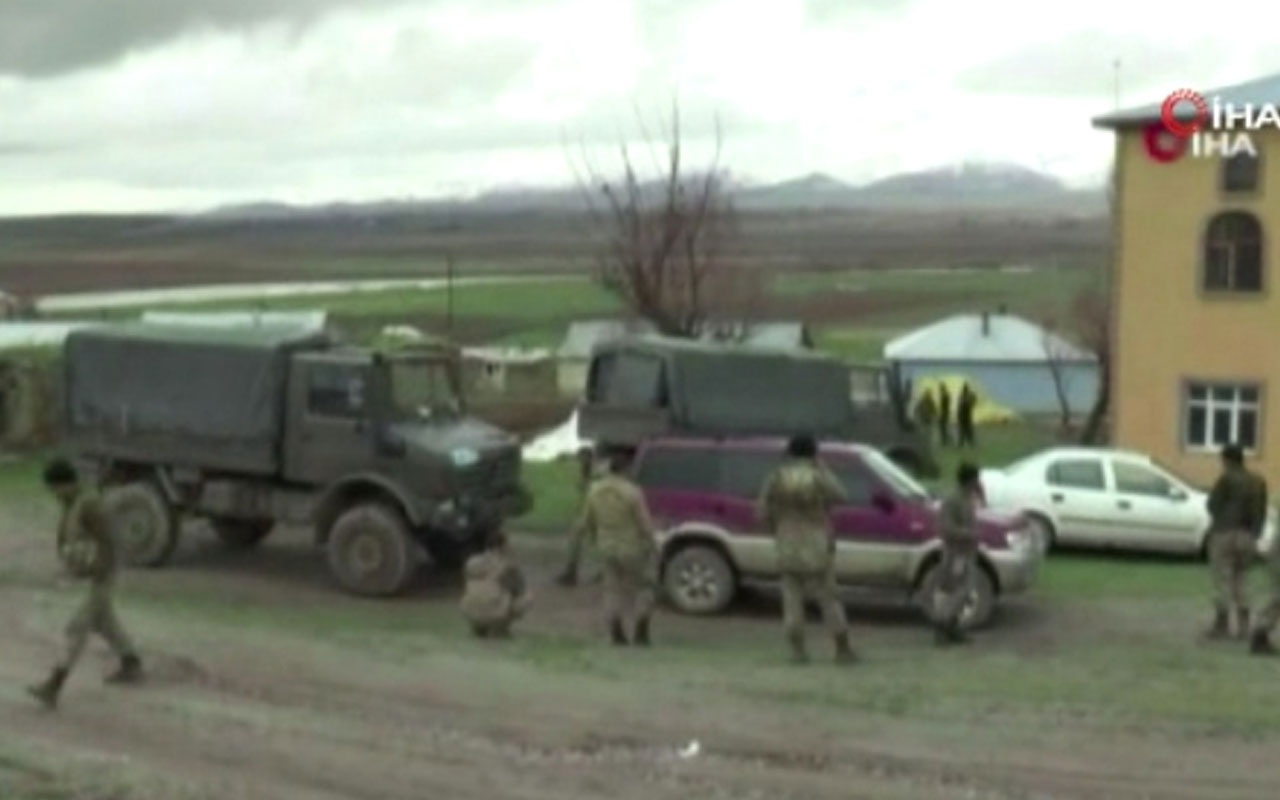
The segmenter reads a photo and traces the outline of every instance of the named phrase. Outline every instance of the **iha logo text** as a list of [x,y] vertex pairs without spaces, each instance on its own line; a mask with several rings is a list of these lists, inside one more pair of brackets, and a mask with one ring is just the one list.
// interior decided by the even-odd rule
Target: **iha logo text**
[[1280,108],[1273,104],[1234,104],[1214,98],[1211,102],[1196,92],[1184,89],[1171,93],[1161,104],[1160,121],[1148,127],[1144,134],[1147,153],[1157,161],[1172,162],[1186,155],[1198,158],[1229,158],[1242,155],[1257,158],[1258,149],[1252,133],[1268,128],[1280,128]]

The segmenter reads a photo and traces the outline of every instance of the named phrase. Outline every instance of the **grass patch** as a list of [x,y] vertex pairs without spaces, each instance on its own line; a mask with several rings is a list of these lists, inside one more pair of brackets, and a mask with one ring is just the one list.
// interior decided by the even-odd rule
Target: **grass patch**
[[571,458],[547,463],[524,463],[523,468],[523,480],[533,496],[533,508],[516,522],[522,530],[538,533],[564,533],[572,524],[578,511],[579,499],[577,484],[577,462]]

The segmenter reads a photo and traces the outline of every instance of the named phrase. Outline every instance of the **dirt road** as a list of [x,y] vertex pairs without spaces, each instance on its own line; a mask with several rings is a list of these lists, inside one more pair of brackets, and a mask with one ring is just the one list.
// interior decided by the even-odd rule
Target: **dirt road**
[[[98,674],[110,667],[105,651],[94,649],[75,676],[56,715],[36,710],[20,689],[48,666],[76,589],[57,586],[45,536],[48,514],[35,498],[6,511],[0,538],[0,797],[111,800],[206,798],[280,800],[660,798],[1161,798],[1272,798],[1280,781],[1273,728],[1154,720],[1138,703],[1120,711],[1071,699],[1081,683],[1064,673],[1063,697],[1030,697],[1035,686],[1008,689],[984,684],[1024,670],[1045,670],[1080,649],[1177,633],[1155,628],[1140,602],[1105,616],[1094,606],[1046,605],[1034,598],[1009,610],[1004,625],[967,651],[938,654],[910,614],[856,614],[866,661],[847,671],[820,663],[800,671],[783,664],[770,599],[759,600],[726,620],[661,619],[652,651],[616,651],[597,643],[594,587],[568,591],[546,586],[550,565],[545,548],[527,549],[541,585],[538,610],[519,639],[491,646],[468,640],[451,612],[453,590],[438,578],[402,602],[363,602],[335,594],[300,535],[282,535],[247,557],[221,553],[196,531],[170,570],[128,574],[123,612],[146,651],[150,685],[133,689],[105,688]],[[1121,664],[1096,679],[1118,681],[1117,698],[1150,682],[1177,678],[1178,670],[1131,673]],[[1232,656],[1191,654],[1223,669]],[[1280,678],[1273,664],[1254,673],[1259,681]],[[1166,660],[1191,647],[1173,639]]]

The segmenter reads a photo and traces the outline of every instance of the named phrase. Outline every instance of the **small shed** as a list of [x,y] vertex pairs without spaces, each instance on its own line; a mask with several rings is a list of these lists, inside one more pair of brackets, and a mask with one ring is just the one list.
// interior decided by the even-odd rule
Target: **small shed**
[[[572,323],[567,330],[565,338],[556,352],[558,364],[558,381],[561,393],[575,397],[581,394],[586,384],[586,373],[592,350],[598,345],[614,342],[624,338],[657,334],[657,328],[647,321],[609,320],[591,320]],[[774,349],[813,349],[814,341],[810,329],[803,322],[767,321],[746,323],[739,321],[715,321],[706,323],[704,332],[699,338],[703,341],[738,340],[745,346]]]
[[883,353],[885,360],[895,365],[902,379],[914,383],[933,377],[959,375],[975,382],[994,401],[1018,413],[1041,414],[1060,413],[1059,387],[1066,398],[1071,414],[1088,413],[1097,395],[1100,369],[1095,357],[1050,331],[1023,318],[1003,312],[951,316],[886,343]]
[[515,399],[534,401],[554,399],[559,395],[556,360],[548,349],[532,350],[513,348],[476,347],[462,349],[462,375],[466,396],[481,400],[490,399]]

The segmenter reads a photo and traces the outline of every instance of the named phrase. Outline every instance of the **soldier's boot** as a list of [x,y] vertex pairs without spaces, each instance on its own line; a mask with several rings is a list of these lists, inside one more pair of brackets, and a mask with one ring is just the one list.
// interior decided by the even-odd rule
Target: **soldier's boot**
[[1253,632],[1250,643],[1250,654],[1259,655],[1273,656],[1277,654],[1277,650],[1271,641],[1268,632],[1261,630]]
[[1204,631],[1203,638],[1210,640],[1218,640],[1230,638],[1228,612],[1224,609],[1215,610],[1215,615],[1212,623],[1209,628]]
[[810,660],[807,649],[803,632],[791,632],[787,636],[791,657],[792,664],[808,664]]
[[636,645],[646,647],[650,646],[650,619],[647,617],[642,617],[635,623],[634,635],[633,640]]
[[616,646],[625,646],[629,644],[622,621],[618,619],[615,619],[610,621],[610,631],[611,643]]
[[1239,608],[1236,612],[1236,621],[1237,625],[1236,632],[1236,638],[1244,640],[1249,638],[1251,629],[1250,624],[1250,609],[1246,608]]
[[52,710],[56,708],[59,696],[68,674],[68,670],[61,667],[54,669],[44,682],[28,687],[27,692],[47,709]]
[[105,683],[116,685],[128,685],[140,683],[143,678],[142,664],[138,656],[130,654],[123,657],[117,670],[105,678]]
[[847,632],[838,634],[834,637],[835,643],[835,660],[837,664],[848,665],[856,663],[859,659],[856,653],[851,647],[849,639],[849,634]]

